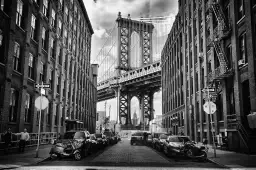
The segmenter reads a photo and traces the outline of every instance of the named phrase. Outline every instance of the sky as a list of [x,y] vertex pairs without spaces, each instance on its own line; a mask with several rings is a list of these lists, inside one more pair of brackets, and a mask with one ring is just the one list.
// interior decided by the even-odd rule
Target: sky
[[[92,38],[92,45],[91,60],[93,61],[99,52],[104,43],[104,41],[108,34],[115,24],[115,20],[117,19],[118,12],[121,12],[122,17],[126,18],[130,13],[131,19],[136,18],[144,17],[148,17],[169,16],[173,18],[176,16],[178,9],[178,0],[83,0],[90,20],[94,31]],[[111,114],[110,116],[111,120],[116,120],[117,108],[116,104],[117,98],[108,100],[106,105],[107,115],[110,109]],[[156,115],[162,114],[161,101],[161,92],[157,92],[154,96],[154,107]],[[131,100],[132,112],[133,116],[134,111],[139,112],[139,106],[137,98]],[[105,102],[98,102],[97,107],[98,111],[105,110]]]

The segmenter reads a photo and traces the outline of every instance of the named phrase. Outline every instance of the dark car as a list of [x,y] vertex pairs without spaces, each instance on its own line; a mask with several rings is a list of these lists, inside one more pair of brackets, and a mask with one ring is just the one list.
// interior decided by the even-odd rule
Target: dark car
[[105,135],[108,142],[108,145],[111,144],[117,143],[115,141],[114,134],[113,133],[109,131],[105,131],[103,134]]
[[144,140],[144,133],[142,132],[136,132],[132,134],[130,143],[131,145],[136,144],[142,144]]
[[152,147],[153,138],[151,134],[149,134],[147,138],[146,143],[147,146],[151,146]]
[[102,149],[107,145],[107,141],[105,137],[104,139],[104,135],[101,133],[96,133],[95,136],[98,143],[99,148]]
[[168,135],[167,134],[167,133],[162,132],[158,132],[156,133],[152,133],[152,146],[155,150],[156,148],[156,142],[157,144],[159,140],[159,136],[162,134]]
[[164,143],[166,140],[168,136],[165,134],[161,134],[158,139],[159,140],[156,140],[155,144],[155,148],[159,151],[163,151],[163,147]]
[[178,136],[172,135],[174,136],[167,136],[169,137],[165,140],[163,148],[164,153],[169,156],[172,156],[181,154],[181,151],[184,146],[185,143],[189,141],[191,141],[189,137],[187,136]]
[[91,151],[94,152],[98,151],[100,149],[100,145],[95,134],[91,134],[90,137],[89,141],[91,144]]

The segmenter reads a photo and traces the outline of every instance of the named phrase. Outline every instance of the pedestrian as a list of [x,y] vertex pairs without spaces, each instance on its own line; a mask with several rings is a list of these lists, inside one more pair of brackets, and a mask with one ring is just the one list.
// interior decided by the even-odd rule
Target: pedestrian
[[9,149],[11,146],[12,139],[12,135],[11,128],[7,128],[9,129],[5,132],[4,137],[5,146],[4,149],[4,153],[7,154],[9,153]]
[[20,135],[19,148],[19,152],[24,152],[25,145],[26,143],[30,138],[29,133],[28,133],[26,128],[23,130],[25,131],[20,133],[21,137]]

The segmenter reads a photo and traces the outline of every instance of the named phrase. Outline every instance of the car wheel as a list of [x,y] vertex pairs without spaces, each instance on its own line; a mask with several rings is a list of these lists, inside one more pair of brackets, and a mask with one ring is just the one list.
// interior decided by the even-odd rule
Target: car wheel
[[163,150],[165,155],[168,156],[169,154],[168,153],[168,149],[165,145]]
[[75,160],[79,161],[79,159],[80,161],[82,157],[80,152],[76,152],[74,156]]
[[186,156],[189,157],[193,157],[193,153],[191,149],[190,149],[186,152]]

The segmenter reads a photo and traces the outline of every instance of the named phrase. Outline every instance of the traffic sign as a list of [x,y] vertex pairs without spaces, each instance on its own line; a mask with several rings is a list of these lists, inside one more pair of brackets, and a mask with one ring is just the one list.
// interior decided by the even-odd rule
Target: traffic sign
[[44,96],[40,96],[36,98],[35,103],[35,107],[39,110],[43,110],[47,108],[49,103],[49,100]]
[[50,88],[50,84],[37,84],[36,83],[35,88]]
[[[216,104],[210,101],[211,102],[206,102],[203,106],[204,111],[208,114],[209,114],[213,114],[216,110]],[[209,106],[210,108],[210,113],[209,112]]]

